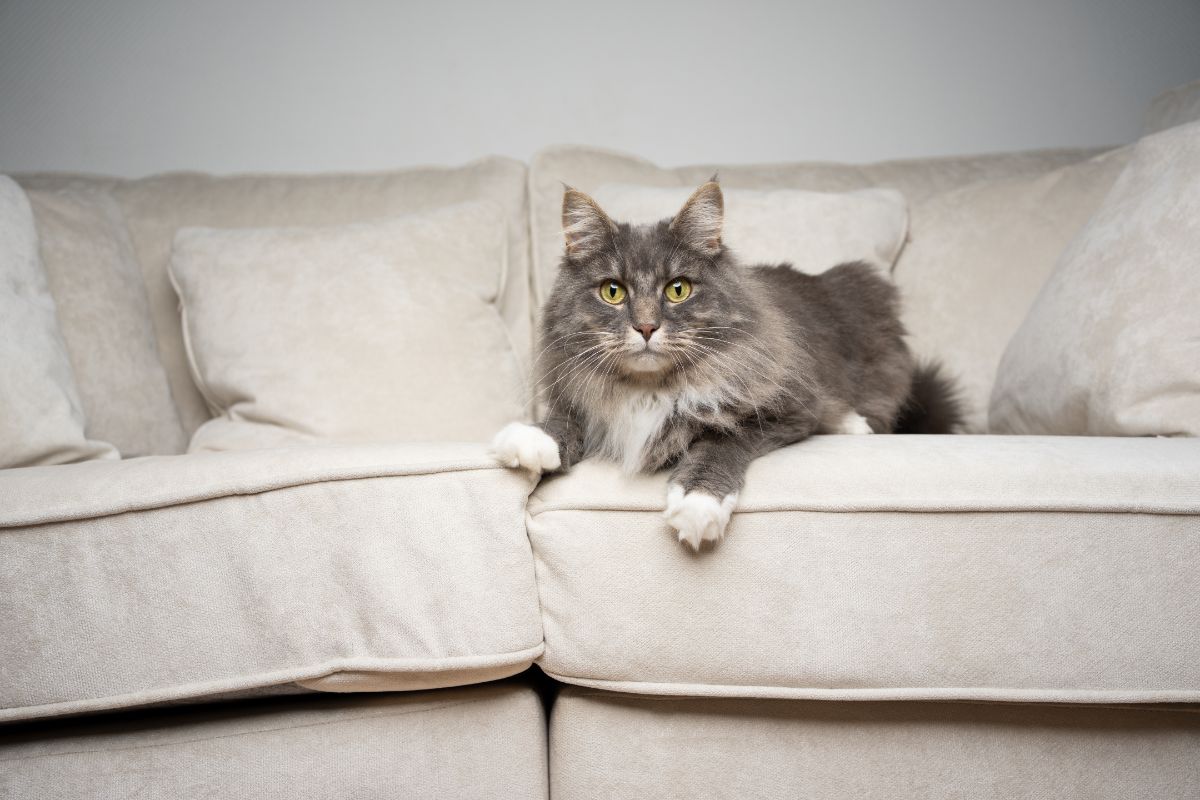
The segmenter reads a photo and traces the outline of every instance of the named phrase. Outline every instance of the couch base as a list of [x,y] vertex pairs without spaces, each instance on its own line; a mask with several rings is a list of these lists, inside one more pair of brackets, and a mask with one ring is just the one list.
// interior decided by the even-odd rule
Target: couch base
[[30,724],[0,735],[0,796],[11,800],[70,798],[290,798],[546,798],[546,730],[542,704],[534,690],[510,682],[464,689],[409,693],[279,698],[214,707],[164,710],[112,717]]
[[876,798],[890,800],[929,797],[1000,798],[1029,797],[1080,798],[1194,798],[1200,790],[1200,706],[1071,706],[915,702],[821,702],[632,696],[568,687],[558,696],[550,724],[551,795],[562,800],[657,797],[755,798]]

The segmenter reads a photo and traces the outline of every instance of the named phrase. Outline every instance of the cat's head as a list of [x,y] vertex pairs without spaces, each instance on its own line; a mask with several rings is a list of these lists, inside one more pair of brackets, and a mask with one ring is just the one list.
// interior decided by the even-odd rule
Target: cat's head
[[640,227],[613,221],[590,196],[569,187],[564,193],[562,219],[567,248],[544,313],[544,381],[571,382],[570,369],[577,375],[619,376],[628,380],[653,382],[693,370],[724,351],[731,332],[746,321],[746,298],[742,296],[742,271],[722,241],[724,202],[720,187],[714,179],[698,188],[673,218]]

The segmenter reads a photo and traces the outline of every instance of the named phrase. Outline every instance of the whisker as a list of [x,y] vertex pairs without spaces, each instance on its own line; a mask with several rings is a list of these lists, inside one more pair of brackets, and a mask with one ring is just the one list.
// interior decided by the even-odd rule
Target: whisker
[[540,352],[532,360],[536,363],[556,344],[566,339],[577,337],[585,337],[589,336],[594,337],[610,335],[605,331],[592,332],[590,331],[575,331],[560,336],[544,346]]
[[591,347],[561,364],[545,376],[547,379],[553,376],[558,370],[567,369],[567,372],[560,375],[551,384],[541,387],[541,392],[546,392],[577,371],[583,366],[589,363],[592,358],[603,354],[605,349],[611,343],[603,342]]
[[[754,411],[761,435],[763,432],[761,414],[758,403],[750,402],[750,408]],[[748,384],[739,376],[733,372],[729,372],[726,377],[733,378],[741,383],[748,399],[751,393]],[[690,353],[685,350],[680,350],[680,353],[687,358],[692,364],[697,364],[698,361],[694,354]]]
[[[750,371],[753,375],[761,380],[771,384],[783,395],[791,396],[793,393],[761,371],[746,363],[736,365],[741,369]],[[717,358],[726,355],[716,351],[709,346],[693,342],[692,346]],[[750,393],[750,388],[741,377],[731,369],[728,376],[742,382],[748,394]],[[803,401],[798,397],[794,399],[804,405]]]
[[[700,340],[720,342],[729,346],[739,348],[752,358],[759,360],[766,366],[774,366],[774,362],[770,361],[765,354],[740,342],[704,336],[691,336],[691,340],[696,341]],[[811,390],[816,385],[808,376],[801,373],[792,373],[790,377],[805,387]]]

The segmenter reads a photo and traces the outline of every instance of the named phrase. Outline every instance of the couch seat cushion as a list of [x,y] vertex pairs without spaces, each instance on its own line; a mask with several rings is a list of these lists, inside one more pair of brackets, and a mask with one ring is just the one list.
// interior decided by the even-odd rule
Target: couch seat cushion
[[546,643],[541,665],[553,676],[580,685],[656,694],[833,699],[957,699],[1080,702],[1196,702],[1200,692],[1200,440],[1004,437],[826,436],[773,453],[753,463],[724,542],[697,555],[678,545],[661,518],[667,477],[624,477],[611,465],[586,461],[568,475],[543,482],[531,499],[529,528],[535,556]]
[[523,510],[531,482],[520,472],[498,469],[480,446],[458,445],[318,447],[157,457],[0,472],[0,608],[0,720],[21,719],[186,699],[288,684],[335,691],[418,689],[485,681],[523,670],[540,653],[542,637]]
[[506,682],[483,687],[369,696],[288,698],[199,709],[156,711],[75,723],[61,721],[11,733],[0,732],[0,797],[78,800],[86,798],[237,798],[241,800],[273,800],[289,794],[302,798],[544,798],[547,794],[546,724],[541,704],[533,689]]
[[556,699],[550,729],[551,794],[558,800],[642,797],[727,799],[892,800],[911,798],[1105,800],[1195,797],[1200,781],[1200,706],[1109,707],[975,703],[843,702],[629,696],[569,687]]

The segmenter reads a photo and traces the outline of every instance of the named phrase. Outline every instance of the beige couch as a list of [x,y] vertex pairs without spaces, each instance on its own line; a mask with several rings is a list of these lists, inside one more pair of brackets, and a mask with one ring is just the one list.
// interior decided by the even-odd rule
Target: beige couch
[[[0,470],[0,797],[12,797],[712,797],[1200,797],[1200,441],[1051,437],[820,437],[755,462],[724,543],[698,556],[676,545],[661,519],[665,477],[630,478],[599,462],[540,483],[494,465],[482,443],[370,444],[184,454],[190,435],[210,414],[191,376],[166,265],[177,228],[328,224],[373,219],[483,197],[505,209],[509,246],[497,308],[527,365],[535,313],[558,261],[561,181],[589,190],[610,182],[682,187],[708,178],[713,165],[667,170],[627,156],[574,146],[542,151],[529,166],[496,157],[461,167],[365,175],[213,177],[186,173],[131,180],[55,175],[24,176],[90,437],[115,444],[124,460]],[[919,350],[948,360],[985,396],[996,361],[1064,244],[1100,201],[1125,158],[1121,150],[1031,153],[868,165],[801,164],[720,167],[726,187],[844,190],[884,185],[902,190],[910,205],[910,242],[895,268]],[[975,246],[1014,275],[981,300],[970,291],[987,277],[927,246],[963,235],[962,214],[970,215]],[[1191,119],[1171,97],[1156,103],[1148,127]],[[936,288],[947,274],[961,295],[948,307]]]

